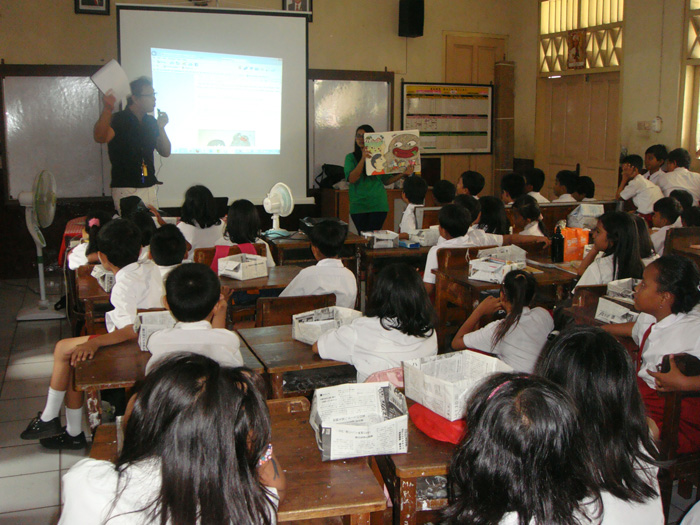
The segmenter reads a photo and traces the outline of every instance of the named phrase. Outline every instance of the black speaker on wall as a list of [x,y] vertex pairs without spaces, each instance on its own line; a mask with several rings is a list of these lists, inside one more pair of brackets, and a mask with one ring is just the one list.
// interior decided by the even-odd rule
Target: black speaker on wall
[[424,15],[424,0],[399,0],[399,36],[406,37],[418,37],[423,35]]

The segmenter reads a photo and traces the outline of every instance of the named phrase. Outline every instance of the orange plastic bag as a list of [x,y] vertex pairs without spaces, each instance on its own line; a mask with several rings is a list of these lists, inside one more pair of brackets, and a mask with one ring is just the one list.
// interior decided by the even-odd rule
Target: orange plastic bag
[[584,247],[588,244],[589,234],[589,230],[580,228],[564,228],[562,232],[564,239],[564,252],[563,256],[564,262],[568,262],[583,259],[583,253]]

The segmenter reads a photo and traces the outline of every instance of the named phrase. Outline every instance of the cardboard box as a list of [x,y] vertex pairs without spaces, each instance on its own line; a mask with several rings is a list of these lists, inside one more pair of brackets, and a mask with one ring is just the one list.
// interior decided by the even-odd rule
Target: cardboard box
[[635,322],[639,314],[622,305],[602,297],[600,297],[598,303],[595,316],[595,319],[607,323],[618,324],[620,323]]
[[177,321],[172,315],[171,312],[167,311],[145,312],[137,314],[137,318],[134,324],[134,329],[138,334],[138,342],[139,346],[142,351],[149,351],[147,344],[148,340],[152,334],[158,331],[174,327]]
[[598,218],[604,213],[604,206],[601,204],[596,204],[582,203],[569,214],[567,220],[567,226],[573,228],[593,229],[596,227]]
[[629,304],[634,304],[634,290],[641,280],[632,278],[625,279],[622,279],[609,282],[607,286],[606,295]]
[[381,249],[394,248],[398,247],[399,234],[388,230],[378,230],[371,232],[363,232],[362,235],[369,239],[368,246],[373,249]]
[[240,280],[246,280],[268,276],[266,258],[261,256],[248,254],[238,254],[218,259],[218,275]]
[[322,454],[323,461],[356,457],[402,453],[406,453],[408,444],[408,411],[405,396],[388,382],[351,384],[315,389],[309,421],[316,435],[317,444]]
[[348,308],[333,306],[334,307],[323,308],[294,315],[292,318],[292,332],[293,338],[302,342],[312,345],[317,342],[321,335],[328,331],[336,329],[342,325],[351,323],[356,318],[362,317],[362,313],[358,311]]
[[459,351],[451,353],[405,361],[403,363],[405,392],[406,396],[450,421],[454,421],[463,417],[466,409],[466,402],[473,389],[486,377],[497,372],[511,372],[513,368],[497,358],[470,351]]
[[477,256],[479,258],[491,258],[504,260],[510,262],[526,262],[527,258],[527,252],[523,249],[514,245],[507,245],[509,246],[504,246],[486,249],[478,251]]
[[470,279],[496,283],[502,283],[505,277],[510,271],[526,268],[526,262],[518,262],[506,261],[501,259],[483,258],[470,261],[469,270],[469,275]]
[[99,285],[105,292],[109,293],[113,287],[115,283],[115,278],[114,274],[110,271],[106,270],[101,264],[97,264],[92,270],[91,275],[97,280]]

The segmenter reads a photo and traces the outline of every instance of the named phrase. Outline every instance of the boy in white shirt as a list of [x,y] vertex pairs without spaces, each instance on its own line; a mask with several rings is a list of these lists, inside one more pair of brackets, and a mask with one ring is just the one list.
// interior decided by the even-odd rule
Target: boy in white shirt
[[544,184],[545,178],[545,174],[541,169],[535,168],[526,169],[523,174],[526,180],[525,190],[527,194],[535,198],[538,204],[548,203],[550,202],[546,197],[542,196],[540,192]]
[[399,233],[409,234],[423,226],[417,224],[416,208],[423,206],[428,187],[427,182],[421,177],[417,175],[412,175],[405,179],[403,184],[402,199],[407,205],[400,222],[399,229]]
[[485,185],[485,178],[478,172],[469,170],[462,173],[458,179],[456,187],[456,191],[457,195],[470,195],[474,197],[478,197],[478,195],[483,189]]
[[169,273],[165,283],[166,293],[164,304],[177,321],[175,327],[159,331],[151,335],[147,342],[147,347],[152,356],[146,367],[146,374],[162,359],[170,354],[178,352],[192,352],[206,356],[216,361],[222,366],[235,367],[243,366],[243,361],[240,351],[240,342],[238,336],[225,328],[227,301],[221,293],[221,286],[217,275],[208,267],[202,264],[191,263],[178,266]]
[[[142,263],[137,262],[141,246],[141,237],[138,229],[130,220],[118,219],[112,221],[101,229],[98,236],[98,256],[102,265],[116,276],[109,300],[115,309],[106,313],[107,335],[87,336],[64,339],[57,343],[54,352],[54,365],[46,405],[43,411],[31,421],[20,437],[29,440],[40,439],[42,446],[51,449],[79,449],[86,447],[86,440],[82,428],[82,416],[83,394],[73,389],[72,368],[77,362],[92,358],[100,347],[136,339],[137,335],[133,326],[139,308],[143,309],[161,307],[162,279],[156,266],[150,261]],[[60,410],[65,397],[67,427],[62,428],[60,422]]]
[[303,269],[281,293],[280,297],[308,295],[320,295],[333,292],[336,296],[336,305],[341,307],[354,308],[357,294],[357,283],[354,275],[349,269],[345,268],[339,256],[347,235],[347,226],[336,221],[326,220],[315,225],[309,234],[312,245],[312,252],[317,261],[316,265]]
[[622,175],[621,182],[616,195],[616,199],[628,200],[632,199],[638,214],[646,216],[654,213],[653,207],[655,202],[663,198],[663,194],[658,186],[640,174],[642,168],[643,162],[642,158],[638,155],[629,155],[621,161]]
[[158,267],[162,277],[163,282],[172,270],[183,262],[187,256],[187,241],[179,228],[173,224],[165,224],[155,231],[152,236],[150,246],[150,257]]
[[688,191],[692,196],[696,205],[700,199],[700,174],[689,171],[691,157],[686,149],[678,148],[671,151],[666,162],[665,173],[659,177],[657,183],[665,196],[669,197],[672,190],[681,189]]
[[649,180],[658,186],[658,180],[664,173],[662,168],[668,156],[668,152],[665,146],[661,144],[657,144],[648,148],[645,152],[644,164],[647,171],[642,175],[648,180]]
[[586,176],[582,176],[578,178],[576,185],[576,190],[572,193],[572,197],[579,202],[587,202],[596,201],[595,196],[595,183],[590,177]]
[[654,228],[659,228],[650,235],[656,254],[660,255],[664,255],[664,247],[667,230],[673,228],[682,226],[679,219],[682,212],[682,208],[679,202],[675,199],[671,197],[665,197],[655,202],[653,207],[654,213],[652,220]]
[[555,177],[555,183],[553,190],[557,198],[552,201],[554,203],[573,203],[577,202],[571,194],[576,190],[576,186],[578,178],[576,172],[568,170],[560,170]]

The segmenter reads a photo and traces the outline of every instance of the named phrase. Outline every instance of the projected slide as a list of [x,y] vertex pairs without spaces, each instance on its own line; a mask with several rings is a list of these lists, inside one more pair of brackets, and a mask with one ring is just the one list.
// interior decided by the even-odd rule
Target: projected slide
[[151,68],[154,87],[157,94],[157,108],[168,113],[169,123],[166,129],[172,145],[172,154],[243,154],[280,155],[281,130],[282,58],[274,58],[155,48],[151,48]]

